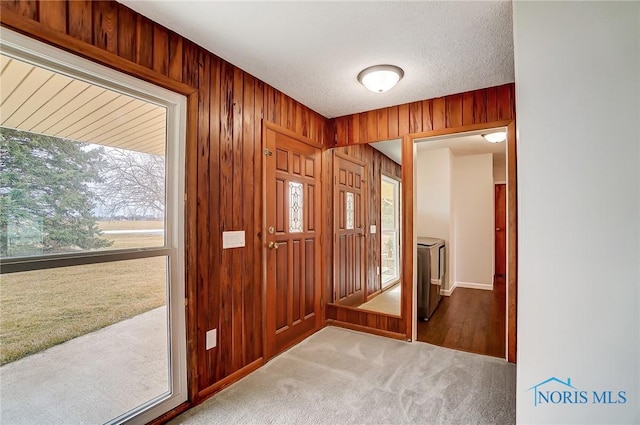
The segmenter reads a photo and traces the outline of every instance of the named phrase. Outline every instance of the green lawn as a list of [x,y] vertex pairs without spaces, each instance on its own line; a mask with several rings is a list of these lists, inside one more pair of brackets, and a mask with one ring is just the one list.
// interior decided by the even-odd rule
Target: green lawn
[[[153,258],[7,274],[0,276],[0,364],[5,364],[63,342],[164,305],[166,301],[166,257]],[[162,246],[162,235],[104,235],[115,242],[111,248],[122,248],[146,246]],[[103,229],[149,229],[158,222],[108,222]]]

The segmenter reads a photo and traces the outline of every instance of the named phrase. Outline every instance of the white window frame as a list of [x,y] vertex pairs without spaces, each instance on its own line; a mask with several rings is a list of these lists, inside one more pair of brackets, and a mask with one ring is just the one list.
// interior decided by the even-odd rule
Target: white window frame
[[[400,258],[400,242],[401,234],[400,230],[401,216],[401,201],[400,197],[401,189],[401,181],[385,174],[381,174],[380,194],[382,195],[382,183],[388,183],[394,185],[395,213],[393,229],[384,229],[382,226],[383,222],[382,217],[382,196],[380,198],[380,209],[381,213],[380,224],[380,248],[382,253],[382,235],[387,234],[395,234],[397,243],[395,248],[397,269],[396,275],[386,280],[382,280],[382,272],[381,275],[381,285],[382,289],[390,286],[396,283],[400,280],[401,269]],[[380,266],[382,271],[382,255],[380,255]]]
[[4,259],[0,261],[0,274],[70,266],[164,256],[168,257],[168,274],[169,284],[167,305],[168,327],[170,333],[168,358],[171,372],[169,379],[170,394],[158,397],[110,421],[109,423],[147,423],[184,402],[188,399],[187,384],[186,347],[184,258],[185,154],[186,132],[186,97],[38,41],[2,27],[0,34],[0,49],[4,55],[26,62],[165,107],[167,111],[167,142],[165,154],[166,173],[165,178],[166,201],[165,212],[165,245],[161,247],[110,250]]

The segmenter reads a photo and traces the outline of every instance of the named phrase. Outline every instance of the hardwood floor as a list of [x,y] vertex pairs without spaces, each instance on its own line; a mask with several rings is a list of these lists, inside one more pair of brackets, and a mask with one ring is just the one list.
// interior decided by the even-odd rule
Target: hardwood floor
[[497,357],[505,358],[505,279],[496,279],[493,291],[463,288],[457,288],[450,297],[443,297],[438,308],[427,322],[420,320],[418,324],[418,336],[417,340],[449,348]]

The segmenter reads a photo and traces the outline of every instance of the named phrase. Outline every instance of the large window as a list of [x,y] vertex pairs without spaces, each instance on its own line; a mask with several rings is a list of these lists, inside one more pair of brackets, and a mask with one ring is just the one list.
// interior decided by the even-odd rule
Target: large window
[[184,246],[183,223],[185,104],[184,97],[90,62],[3,29],[1,42],[0,165],[0,325],[1,421],[9,423],[95,423],[146,422],[186,400],[186,349],[184,303]]
[[397,282],[400,277],[400,263],[399,259],[400,235],[400,182],[383,174],[381,180],[381,265],[382,287],[384,288]]

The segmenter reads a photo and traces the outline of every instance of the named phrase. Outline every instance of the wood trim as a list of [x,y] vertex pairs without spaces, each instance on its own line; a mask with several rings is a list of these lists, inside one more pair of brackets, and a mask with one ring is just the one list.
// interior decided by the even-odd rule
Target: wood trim
[[413,138],[408,135],[404,135],[402,142],[402,183],[401,187],[402,211],[401,247],[402,255],[402,297],[401,314],[405,321],[405,334],[407,340],[413,340],[413,292],[414,270],[414,216],[413,212],[414,198],[414,147]]
[[[508,127],[514,120],[500,120],[495,122],[468,125],[457,127],[444,128],[442,129],[409,134],[412,140],[430,137],[433,137],[449,135],[467,132],[473,132],[482,130],[486,130],[498,127]],[[403,165],[404,163],[404,157],[403,159]]]
[[116,54],[45,26],[36,21],[27,19],[4,7],[0,16],[0,25],[59,48],[99,63],[110,68],[120,71],[175,92],[185,95],[189,95],[197,90],[193,87],[169,78],[150,69],[132,62],[121,57]]
[[[333,154],[338,157],[344,159],[362,166],[366,168],[367,164],[363,161],[359,159],[352,156],[347,155],[336,150],[333,150]],[[369,175],[366,172],[365,175]]]
[[329,319],[325,322],[327,326],[333,326],[376,335],[395,339],[400,340],[405,340],[405,335],[401,333],[398,333],[375,328],[368,327],[346,322],[341,321],[333,319]]
[[193,404],[199,404],[220,391],[256,370],[264,364],[263,358],[261,357],[234,372],[210,386],[209,386],[198,393],[197,402]]
[[[264,121],[263,124],[266,130],[272,130],[278,133],[285,135],[289,137],[318,149],[324,150],[325,147],[320,143],[314,141],[308,138],[279,125],[268,121]],[[263,140],[266,135],[266,131],[263,135]]]

